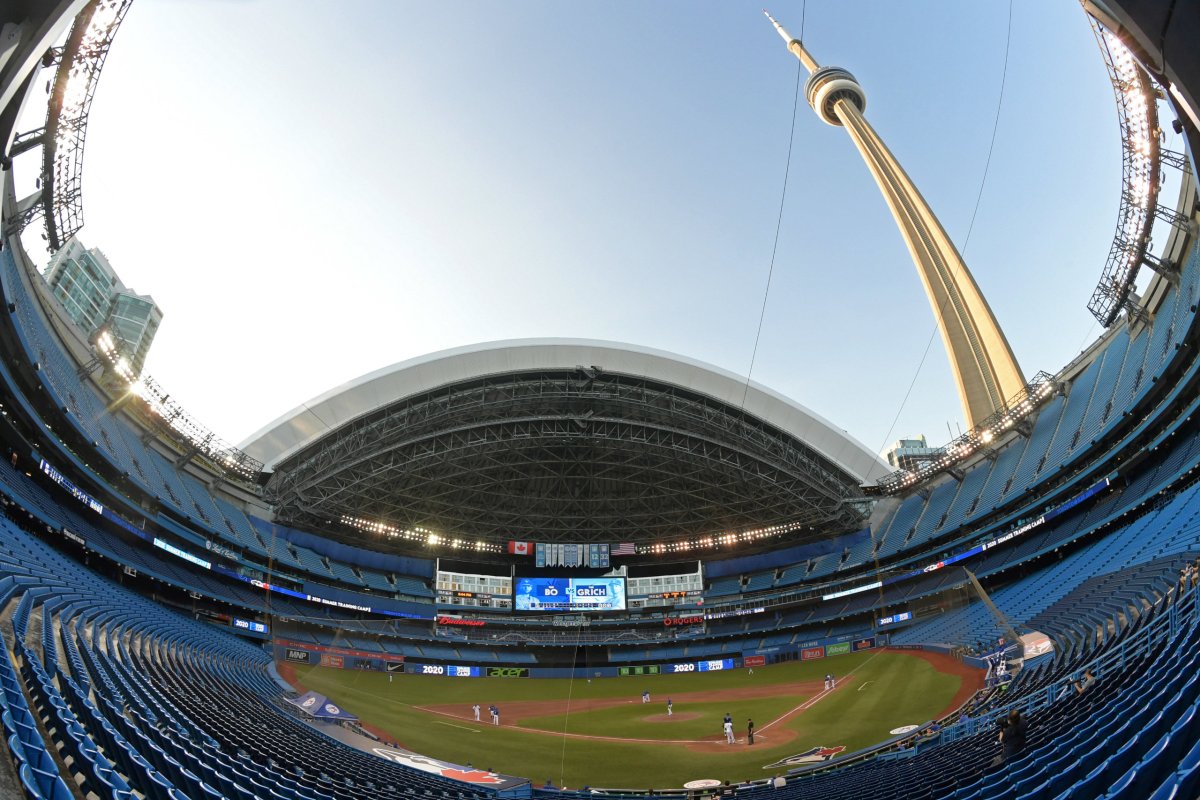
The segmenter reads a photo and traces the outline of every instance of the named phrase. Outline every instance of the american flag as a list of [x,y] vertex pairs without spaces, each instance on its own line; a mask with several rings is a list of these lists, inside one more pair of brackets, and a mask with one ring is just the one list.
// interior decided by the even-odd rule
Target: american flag
[[612,556],[635,555],[636,552],[634,543],[625,542],[612,545],[610,549],[610,553]]

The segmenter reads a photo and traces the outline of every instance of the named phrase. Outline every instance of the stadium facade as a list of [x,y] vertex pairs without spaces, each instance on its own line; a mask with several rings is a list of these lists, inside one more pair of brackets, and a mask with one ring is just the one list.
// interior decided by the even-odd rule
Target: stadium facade
[[[72,798],[71,783],[102,797],[283,797],[532,796],[529,782],[503,780],[482,788],[352,751],[281,711],[274,662],[317,662],[349,668],[517,668],[548,675],[599,674],[676,663],[765,664],[861,647],[962,648],[1001,637],[1010,623],[1049,635],[1056,653],[1023,669],[1004,694],[980,696],[971,716],[950,714],[937,740],[897,749],[904,735],[833,762],[797,765],[784,791],[758,784],[738,791],[781,797],[1200,797],[1200,620],[1194,583],[1177,577],[1200,553],[1200,404],[1198,212],[1194,176],[1186,172],[1177,204],[1158,215],[1171,223],[1148,287],[1084,354],[1049,378],[1046,394],[901,480],[872,482],[878,459],[833,426],[785,399],[736,378],[677,356],[597,342],[502,343],[439,354],[366,376],[287,416],[236,449],[221,444],[144,391],[112,401],[112,365],[56,322],[18,234],[42,220],[54,240],[71,210],[70,182],[46,173],[38,197],[16,198],[12,177],[39,137],[14,129],[19,110],[56,60],[95,56],[75,22],[119,18],[123,5],[77,2],[29,2],[0,13],[0,141],[4,148],[0,337],[1,433],[14,458],[0,473],[7,517],[0,520],[0,605],[6,610],[0,666],[7,758],[1,785],[31,797]],[[1162,86],[1192,153],[1197,142],[1200,15],[1166,0],[1084,4],[1108,38]],[[741,481],[753,503],[729,493],[701,528],[692,507],[664,498],[669,515],[623,520],[614,511],[654,469],[655,435],[711,444],[682,493],[715,491],[729,483],[735,451],[764,481]],[[481,527],[487,515],[453,516],[434,504],[439,485],[458,499],[497,504],[534,496],[536,514],[557,515],[597,486],[623,500],[598,507],[599,527],[545,525],[546,538]],[[475,496],[497,437],[542,437],[552,463],[621,457],[612,482],[549,482],[531,457],[498,465],[510,488]],[[521,613],[518,582],[536,576],[618,580],[620,604]],[[1042,730],[1012,769],[990,768],[995,719],[1016,708]],[[423,425],[435,453],[461,440],[463,460],[441,457],[423,474],[413,465],[418,451],[402,435]],[[384,459],[397,459],[422,479],[406,487],[368,481]],[[564,561],[564,545],[582,546],[588,569],[538,568],[536,559]],[[1089,696],[1071,688],[1086,667],[1101,679]],[[617,449],[601,449],[601,422],[623,432]],[[973,574],[990,595],[989,603],[966,603]],[[511,397],[553,398],[513,415]],[[798,488],[782,499],[765,488],[783,477]],[[726,556],[725,535],[752,545]],[[479,423],[478,436],[453,437],[467,422]],[[481,419],[478,410],[491,401],[501,413]],[[876,484],[869,505],[858,483]]]

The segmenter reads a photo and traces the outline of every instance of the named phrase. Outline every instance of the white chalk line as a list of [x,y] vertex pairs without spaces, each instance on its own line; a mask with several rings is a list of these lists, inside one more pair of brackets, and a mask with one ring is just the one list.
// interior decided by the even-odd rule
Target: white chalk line
[[477,733],[480,731],[477,729],[451,723],[435,720],[433,724],[439,724],[468,731],[473,733]]
[[[837,688],[823,690],[818,694],[777,718],[763,725],[759,730],[765,730],[798,712],[809,709],[822,699],[827,696]],[[880,654],[883,650],[878,650],[868,658],[847,673],[843,679],[848,678]]]

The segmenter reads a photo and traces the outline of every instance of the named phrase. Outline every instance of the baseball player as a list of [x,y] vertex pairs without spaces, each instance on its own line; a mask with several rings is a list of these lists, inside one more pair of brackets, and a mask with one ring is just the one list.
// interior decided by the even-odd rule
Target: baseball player
[[478,703],[475,703],[472,707],[473,712],[475,721],[480,721],[480,707]]
[[829,676],[830,684],[829,688],[832,689],[836,688],[836,676],[831,672]]
[[727,719],[723,724],[723,727],[727,744],[735,744],[735,739],[732,721]]
[[650,692],[647,690],[642,693],[642,703],[645,704],[649,703],[650,699]]
[[754,744],[754,737],[755,725],[752,718],[748,718],[747,734],[748,734],[747,738],[749,746]]
[[670,717],[673,713],[673,703],[672,699],[668,696],[667,705],[667,713]]
[[494,705],[490,705],[489,709],[492,719],[492,725],[499,725],[499,713],[498,708]]

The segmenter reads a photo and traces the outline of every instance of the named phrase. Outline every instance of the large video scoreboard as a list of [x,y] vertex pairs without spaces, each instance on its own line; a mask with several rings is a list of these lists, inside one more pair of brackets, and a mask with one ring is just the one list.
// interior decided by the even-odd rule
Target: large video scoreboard
[[516,580],[514,607],[517,611],[579,612],[590,611],[594,612],[619,611],[626,609],[625,579],[617,577],[599,577],[545,578],[523,577]]

